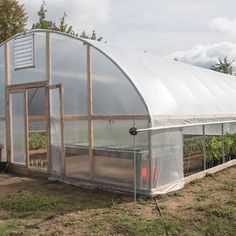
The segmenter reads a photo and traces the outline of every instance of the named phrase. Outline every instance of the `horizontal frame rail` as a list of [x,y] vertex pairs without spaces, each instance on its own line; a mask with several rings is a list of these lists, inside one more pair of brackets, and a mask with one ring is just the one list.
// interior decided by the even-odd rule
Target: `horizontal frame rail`
[[136,131],[137,133],[141,132],[150,131],[161,130],[177,128],[192,127],[197,126],[210,125],[219,124],[232,123],[236,123],[236,119],[234,120],[230,120],[210,122],[205,122],[189,124],[175,125],[171,126],[159,127],[154,127],[141,129],[137,129]]

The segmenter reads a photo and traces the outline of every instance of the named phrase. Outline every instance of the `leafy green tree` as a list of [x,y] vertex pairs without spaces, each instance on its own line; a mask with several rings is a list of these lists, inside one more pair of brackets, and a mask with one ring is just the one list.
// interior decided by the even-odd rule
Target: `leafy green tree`
[[49,20],[46,19],[46,16],[47,10],[45,9],[46,5],[44,1],[43,2],[41,6],[39,12],[38,10],[39,21],[36,23],[32,25],[32,29],[46,29],[55,30],[57,29],[56,25],[53,21]]
[[72,27],[65,23],[65,19],[67,15],[66,15],[65,11],[64,14],[62,18],[60,18],[59,26],[56,27],[56,30],[62,32],[66,32],[64,33],[70,34],[76,36],[77,36],[79,35],[75,33]]
[[[74,36],[78,36],[78,34],[74,31],[72,26],[67,24],[65,21],[65,20],[67,16],[65,12],[64,13],[62,17],[62,18],[59,19],[59,23],[58,25],[54,22],[50,20],[47,20],[46,15],[47,11],[45,2],[43,0],[43,2],[38,13],[39,19],[39,20],[37,23],[33,24],[32,29],[47,29],[54,30],[62,32],[73,35]],[[82,38],[100,41],[104,38],[100,37],[97,37],[95,30],[94,32],[93,30],[91,36],[84,31],[83,31],[80,36]]]
[[227,74],[231,74],[232,76],[232,63],[235,61],[229,61],[227,57],[226,57],[222,59],[220,58],[218,58],[218,63],[217,63],[211,67],[212,70],[220,72]]
[[24,31],[25,29],[26,24],[27,20],[27,15],[24,8],[24,4],[20,5],[18,1],[16,0],[0,0],[0,43],[20,32]]
[[89,39],[98,41],[102,41],[103,37],[97,37],[96,32],[93,30],[91,35],[88,35],[84,30],[81,34],[80,37],[85,39]]

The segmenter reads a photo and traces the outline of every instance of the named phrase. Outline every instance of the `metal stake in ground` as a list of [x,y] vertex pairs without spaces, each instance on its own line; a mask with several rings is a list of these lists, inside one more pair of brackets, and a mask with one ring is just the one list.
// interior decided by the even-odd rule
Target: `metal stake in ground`
[[[136,141],[137,130],[135,126],[134,127],[130,128],[129,131],[130,134],[133,135],[133,141],[134,157],[133,163],[134,175],[134,208],[136,207],[136,203],[137,189],[136,173],[137,172],[136,167]],[[134,124],[135,125],[135,121]]]

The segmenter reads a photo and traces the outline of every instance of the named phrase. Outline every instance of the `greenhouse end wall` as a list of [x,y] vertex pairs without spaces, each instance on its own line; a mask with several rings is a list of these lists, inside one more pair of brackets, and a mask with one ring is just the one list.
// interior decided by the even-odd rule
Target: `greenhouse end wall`
[[[133,179],[134,169],[133,157],[134,153],[133,140],[128,131],[131,126],[135,124],[138,128],[149,127],[149,117],[146,105],[135,87],[123,71],[108,57],[85,41],[64,35],[47,31],[34,31],[14,37],[0,47],[1,52],[0,63],[1,86],[0,97],[4,97],[0,102],[0,126],[3,130],[0,135],[0,142],[4,144],[3,156],[2,160],[6,159],[5,151],[12,170],[20,171],[27,174],[34,173],[50,174],[63,181],[75,182],[79,183],[84,181],[88,184],[104,185],[129,191],[133,190]],[[140,191],[148,191],[150,184],[148,173],[150,168],[149,135],[144,133],[137,138],[138,152],[137,166],[139,174],[138,184]],[[9,102],[5,104],[5,86],[7,90],[7,98]],[[6,135],[11,138],[6,142]],[[5,110],[8,111],[5,118]],[[7,75],[3,74],[8,70]]]

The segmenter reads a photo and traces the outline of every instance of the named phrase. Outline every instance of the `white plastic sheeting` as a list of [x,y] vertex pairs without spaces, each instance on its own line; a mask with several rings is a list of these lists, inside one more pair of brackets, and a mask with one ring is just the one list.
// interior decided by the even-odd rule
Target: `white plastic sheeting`
[[151,136],[151,148],[152,164],[151,170],[152,172],[151,179],[152,184],[151,188],[152,194],[163,194],[180,189],[184,186],[183,161],[183,138],[181,129],[170,129],[172,130],[160,131],[152,131]]
[[178,123],[178,124],[195,123],[197,119],[203,122],[208,122],[212,120],[231,120],[236,117],[236,80],[232,76],[197,67],[179,62],[166,60],[147,53],[133,53],[122,50],[115,47],[108,46],[107,44],[92,41],[88,41],[93,45],[104,53],[114,61],[124,72],[131,80],[143,98],[147,106],[153,123],[152,126],[159,126],[163,127]]

